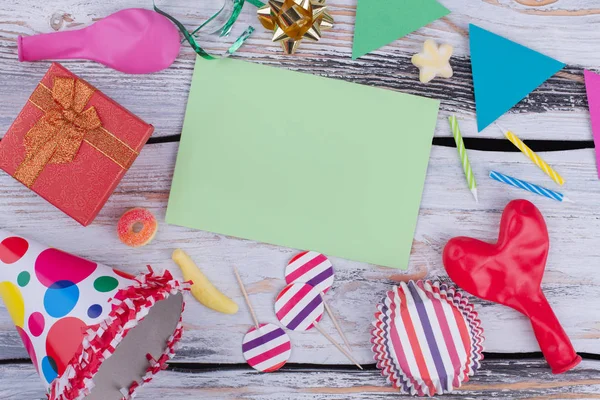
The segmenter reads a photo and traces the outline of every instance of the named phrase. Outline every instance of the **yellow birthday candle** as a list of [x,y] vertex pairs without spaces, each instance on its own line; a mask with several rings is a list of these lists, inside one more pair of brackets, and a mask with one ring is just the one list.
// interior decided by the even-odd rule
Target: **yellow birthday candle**
[[559,185],[563,185],[565,181],[559,174],[531,149],[513,133],[500,127],[507,139],[510,141],[523,153],[532,161],[553,180]]

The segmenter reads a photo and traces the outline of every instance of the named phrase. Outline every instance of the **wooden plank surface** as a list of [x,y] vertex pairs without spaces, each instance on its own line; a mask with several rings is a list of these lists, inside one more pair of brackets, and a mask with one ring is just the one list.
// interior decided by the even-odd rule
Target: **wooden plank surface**
[[[170,260],[170,254],[175,247],[185,248],[214,282],[241,305],[240,316],[232,317],[212,312],[192,300],[186,311],[185,322],[188,328],[178,360],[191,362],[232,363],[243,362],[239,343],[251,321],[231,270],[234,265],[239,268],[251,294],[259,319],[275,322],[273,304],[275,296],[284,286],[283,269],[295,250],[164,224],[164,218],[178,143],[148,144],[93,225],[83,228],[4,174],[0,175],[0,226],[88,258],[132,272],[139,271],[147,264],[170,268],[179,276],[179,271]],[[566,178],[565,193],[577,203],[560,203],[507,187],[486,177],[488,170],[494,169],[549,185],[551,181],[521,154],[473,151],[469,154],[479,183],[480,203],[476,204],[466,186],[454,148],[433,146],[408,274],[424,276],[420,271],[427,270],[430,278],[446,277],[440,254],[447,240],[456,235],[469,235],[488,240],[496,239],[500,213],[510,199],[522,197],[532,200],[546,216],[552,243],[544,284],[548,298],[579,351],[600,354],[600,327],[595,311],[600,292],[600,279],[597,273],[597,244],[600,239],[600,221],[597,217],[597,200],[600,191],[591,149],[542,154]],[[402,272],[333,257],[336,270],[336,281],[328,300],[336,312],[360,362],[369,363],[372,359],[369,347],[369,328],[375,305],[394,283],[389,277]],[[502,306],[482,302],[478,308],[486,331],[486,350],[494,352],[527,352],[539,350],[527,320],[516,312]],[[155,213],[161,223],[157,236],[151,244],[139,249],[128,248],[119,242],[114,232],[117,219],[127,209],[135,206],[147,207]],[[317,333],[292,333],[295,350],[291,361],[301,363],[344,364],[348,361]],[[23,358],[25,353],[5,311],[0,316],[0,358]],[[327,318],[324,325],[332,333],[333,328]]]
[[[530,7],[511,0],[489,0],[485,1],[441,0],[452,12],[449,16],[356,61],[350,59],[356,0],[333,0],[328,3],[337,23],[335,29],[325,33],[319,43],[303,43],[297,56],[283,56],[278,44],[271,43],[269,33],[256,23],[253,6],[246,5],[234,34],[249,24],[256,25],[257,31],[236,56],[247,60],[296,70],[440,99],[442,104],[436,136],[452,136],[445,121],[450,112],[464,119],[463,134],[467,137],[502,137],[493,127],[481,133],[476,133],[468,41],[468,23],[475,23],[570,64],[560,75],[553,77],[501,119],[502,124],[516,129],[518,134],[527,139],[592,140],[582,73],[583,67],[593,69],[600,65],[600,54],[594,51],[598,38],[585,27],[600,23],[600,0],[562,0],[547,7]],[[120,9],[124,4],[111,2],[94,3],[84,0],[62,0],[41,4],[33,0],[20,0],[0,10],[0,101],[0,134],[4,133],[47,68],[49,63],[18,63],[17,58],[16,36],[54,31],[50,22],[53,17],[65,16],[59,30],[81,27]],[[188,46],[184,46],[178,59],[171,68],[156,74],[137,76],[122,74],[92,62],[66,61],[65,65],[157,128],[153,137],[178,135],[181,130],[195,53]],[[426,37],[456,46],[452,62],[456,75],[449,80],[438,79],[426,86],[417,81],[418,70],[410,63],[410,56],[419,51]],[[213,12],[219,0],[206,0],[201,7],[192,6],[187,0],[171,0],[163,7],[190,27],[197,26]],[[210,50],[219,51],[227,46],[225,40],[207,36],[200,41]],[[145,0],[127,0],[127,6],[148,8],[150,2]],[[540,114],[532,119],[530,113]]]
[[[216,285],[242,305],[237,317],[216,314],[190,299],[185,316],[186,334],[175,363],[243,364],[239,342],[251,323],[230,268],[235,265],[240,269],[261,320],[274,323],[273,299],[283,285],[283,267],[296,250],[163,224],[195,54],[185,45],[173,67],[159,73],[140,76],[125,75],[92,62],[68,61],[65,65],[157,128],[153,140],[170,142],[148,144],[93,225],[84,229],[6,175],[0,173],[0,226],[77,254],[131,272],[141,271],[146,264],[179,272],[170,260],[170,251],[181,246],[193,256]],[[525,139],[583,141],[582,147],[592,146],[582,69],[600,70],[600,53],[595,51],[600,35],[593,27],[600,23],[600,0],[564,0],[540,2],[536,0],[440,0],[453,14],[354,62],[350,58],[357,0],[327,0],[337,25],[317,43],[303,43],[297,56],[285,56],[263,28],[256,22],[252,5],[246,5],[234,35],[252,23],[258,30],[235,56],[245,60],[440,99],[442,103],[436,137],[451,137],[446,116],[457,113],[465,137],[502,138],[495,127],[476,133],[468,41],[468,24],[472,22],[565,62],[569,65],[498,121]],[[510,199],[524,197],[534,201],[546,216],[553,244],[543,284],[546,294],[578,351],[600,355],[597,299],[600,294],[596,250],[600,234],[600,221],[597,217],[598,183],[593,149],[550,152],[542,155],[566,178],[565,192],[576,204],[557,203],[502,186],[485,177],[491,168],[553,187],[551,181],[519,154],[471,150],[470,155],[478,182],[481,202],[475,205],[467,188],[454,149],[434,145],[408,272],[402,272],[334,258],[337,274],[329,299],[361,363],[373,363],[369,345],[369,328],[375,304],[397,280],[412,277],[446,278],[440,255],[446,240],[457,235],[470,235],[493,241],[502,209]],[[158,377],[152,390],[145,390],[139,398],[284,399],[384,399],[398,396],[375,371],[333,370],[290,370],[274,375],[258,375],[245,369],[224,367],[212,372],[169,371]],[[6,131],[50,63],[17,63],[16,36],[82,27],[127,6],[150,8],[150,1],[92,2],[88,0],[57,0],[50,2],[15,0],[0,7],[0,137]],[[491,360],[464,390],[446,398],[526,398],[535,399],[600,398],[597,361],[586,361],[572,373],[553,377],[542,360]],[[8,364],[0,365],[0,399],[42,398],[43,392],[31,365],[12,364],[7,360],[28,358],[4,307],[0,305],[0,359]],[[527,320],[511,309],[475,300],[486,331],[486,351],[504,353],[530,352],[539,350]],[[420,49],[426,37],[454,45],[454,78],[421,85],[409,58]],[[142,249],[128,249],[115,238],[116,219],[128,208],[136,206],[149,207],[162,224],[154,243]],[[347,360],[317,333],[291,334],[294,345],[292,363],[347,364]],[[190,28],[198,25],[219,7],[220,0],[204,0],[201,5],[185,0],[157,1]],[[203,37],[201,42],[211,51],[223,50],[229,44],[212,37]],[[324,320],[325,329],[335,334],[329,319]]]
[[[291,399],[304,400],[387,400],[400,398],[398,394],[377,371],[331,370],[319,370],[288,368],[273,374],[259,374],[247,368],[210,371],[196,371],[177,368],[160,373],[151,383],[141,389],[136,399],[143,400],[157,400],[166,399],[189,400],[205,399],[218,400],[287,400]],[[600,361],[584,361],[578,369],[563,375],[552,375],[542,360],[484,360],[481,370],[459,390],[453,393],[435,397],[446,400],[469,399],[526,399],[530,400],[583,399],[600,399]],[[12,366],[0,365],[0,398],[8,400],[40,399],[45,394],[32,365],[22,364]]]

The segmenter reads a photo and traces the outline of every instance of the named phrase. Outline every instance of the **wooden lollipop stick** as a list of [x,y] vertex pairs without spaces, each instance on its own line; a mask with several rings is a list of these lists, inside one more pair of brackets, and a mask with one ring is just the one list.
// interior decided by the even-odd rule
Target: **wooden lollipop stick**
[[239,274],[236,267],[233,268],[237,281],[244,296],[245,300],[250,312],[255,325],[256,329],[259,329],[259,323],[252,306],[250,302],[249,297],[246,291],[243,283]]
[[363,369],[361,365],[354,359],[350,353],[349,353],[342,347],[328,334],[316,323],[318,322],[314,322],[313,325],[316,329],[334,345],[351,361],[360,369],[362,370]]
[[339,333],[341,337],[347,348],[351,351],[352,349],[340,326],[339,325],[336,318],[335,318],[334,314],[328,304],[325,300],[324,295],[324,293],[321,293],[321,296],[325,309],[329,315],[336,329]]

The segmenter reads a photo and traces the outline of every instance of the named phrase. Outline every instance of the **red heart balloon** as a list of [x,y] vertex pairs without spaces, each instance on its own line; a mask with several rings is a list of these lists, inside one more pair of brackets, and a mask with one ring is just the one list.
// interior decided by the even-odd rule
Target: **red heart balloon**
[[549,238],[545,222],[541,213],[531,202],[524,200],[513,200],[506,207],[502,215],[498,240],[495,245],[467,237],[452,238],[445,247],[443,254],[443,262],[450,278],[459,286],[468,292],[483,299],[508,306],[524,314],[530,319],[537,339],[543,353],[554,373],[563,373],[576,366],[581,360],[555,315],[541,289],[541,284],[549,248]]

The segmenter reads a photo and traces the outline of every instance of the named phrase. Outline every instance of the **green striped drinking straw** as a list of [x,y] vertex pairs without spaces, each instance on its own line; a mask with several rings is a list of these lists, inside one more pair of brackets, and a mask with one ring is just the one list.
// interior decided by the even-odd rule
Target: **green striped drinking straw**
[[469,188],[473,195],[477,203],[478,203],[477,187],[475,179],[468,157],[462,136],[459,129],[458,122],[455,115],[449,116],[449,121],[453,136],[456,143],[457,148],[458,152],[463,168],[466,179],[468,183]]

